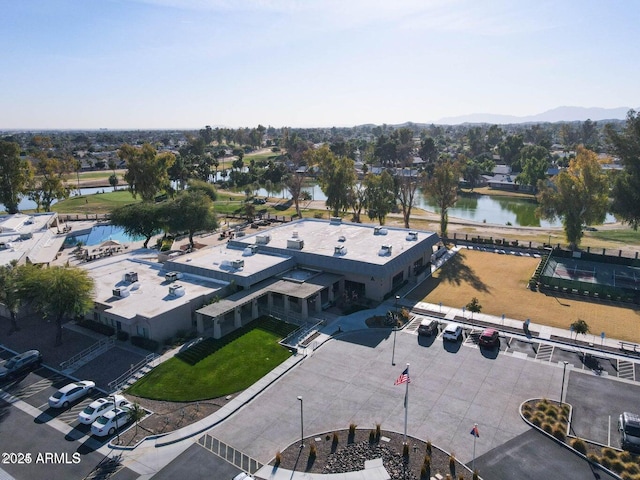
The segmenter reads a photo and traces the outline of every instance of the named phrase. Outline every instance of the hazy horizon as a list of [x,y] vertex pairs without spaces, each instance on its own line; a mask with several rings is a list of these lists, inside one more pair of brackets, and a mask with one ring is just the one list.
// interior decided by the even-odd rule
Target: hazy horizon
[[99,2],[76,0],[32,0],[5,3],[0,24],[3,70],[0,86],[5,93],[0,119],[1,130],[137,130],[194,129],[208,125],[234,128],[259,125],[317,127],[436,122],[440,119],[481,113],[525,117],[566,105],[605,108],[635,108],[638,103],[638,52],[640,36],[636,27],[640,3],[621,1],[514,2],[504,0],[479,3],[472,0],[408,0],[391,3],[378,0],[234,0],[107,0]]

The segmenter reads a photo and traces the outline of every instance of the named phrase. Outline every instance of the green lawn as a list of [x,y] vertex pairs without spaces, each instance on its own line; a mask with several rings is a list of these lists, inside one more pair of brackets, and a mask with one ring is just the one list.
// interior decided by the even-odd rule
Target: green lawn
[[161,364],[127,390],[130,394],[146,398],[173,401],[194,401],[222,397],[246,389],[290,356],[289,350],[279,345],[280,335],[258,328],[254,328],[216,351],[193,366],[175,357]]
[[615,230],[600,230],[592,232],[586,232],[585,236],[605,240],[619,242],[625,244],[636,244],[640,243],[640,231],[636,231],[632,229],[617,229]]
[[141,201],[140,198],[134,199],[130,192],[124,188],[115,192],[102,193],[90,195],[77,196],[71,197],[52,206],[51,210],[60,213],[109,213],[113,208]]

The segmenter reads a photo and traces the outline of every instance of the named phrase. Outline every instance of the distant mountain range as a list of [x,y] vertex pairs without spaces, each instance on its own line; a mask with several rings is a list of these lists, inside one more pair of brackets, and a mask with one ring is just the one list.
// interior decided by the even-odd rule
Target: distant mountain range
[[527,116],[517,116],[481,113],[452,117],[443,118],[433,123],[451,125],[467,123],[478,123],[499,124],[557,122],[582,121],[589,119],[593,121],[614,120],[625,120],[630,107],[609,108],[594,108],[562,106],[535,115]]

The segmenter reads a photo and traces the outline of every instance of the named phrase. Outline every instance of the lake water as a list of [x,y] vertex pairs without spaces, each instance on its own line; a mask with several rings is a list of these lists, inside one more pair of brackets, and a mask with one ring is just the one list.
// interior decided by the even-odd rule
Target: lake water
[[[466,194],[460,195],[454,207],[449,209],[449,217],[501,225],[540,227],[559,227],[563,225],[560,220],[552,221],[538,219],[535,214],[537,204],[534,200],[516,197],[495,196]],[[438,212],[436,206],[423,195],[419,193],[415,206],[431,212]],[[286,189],[268,192],[262,187],[257,193],[259,197],[284,198],[289,198],[289,194]],[[308,192],[314,200],[322,201],[326,200],[326,196],[318,185],[304,187],[303,190]],[[113,187],[81,188],[80,193],[84,195],[113,191]],[[35,209],[35,203],[24,198],[19,205],[20,210]],[[615,223],[615,217],[608,213],[605,223]]]
[[[537,219],[535,213],[538,204],[533,200],[524,198],[514,197],[479,195],[460,195],[454,207],[449,209],[449,217],[502,225],[541,227],[557,227],[562,225],[561,220],[551,221]],[[438,212],[436,205],[419,192],[415,202],[416,207],[432,212]],[[317,184],[303,189],[311,194],[313,200],[326,201],[326,196]],[[287,190],[276,191],[269,192],[269,196],[275,198],[290,198]],[[260,189],[257,196],[266,197],[267,193],[265,189]],[[607,222],[616,221],[612,216],[607,216]]]

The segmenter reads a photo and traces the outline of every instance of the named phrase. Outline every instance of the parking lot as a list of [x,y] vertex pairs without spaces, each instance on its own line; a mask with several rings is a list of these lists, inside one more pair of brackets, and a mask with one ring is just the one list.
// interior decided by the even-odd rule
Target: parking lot
[[[17,479],[44,478],[55,479],[82,478],[105,468],[104,460],[106,455],[112,453],[107,445],[112,436],[98,437],[91,435],[91,426],[81,424],[78,419],[78,414],[94,400],[105,395],[97,389],[89,395],[73,403],[67,408],[55,409],[49,407],[48,398],[61,387],[71,382],[71,379],[44,367],[41,367],[12,381],[4,381],[0,386],[4,392],[0,397],[0,447],[2,453],[14,453],[22,455],[25,462],[3,463],[1,468]],[[138,475],[118,464],[110,473],[118,479],[136,478]],[[0,356],[4,360],[11,356],[3,351]]]
[[[300,434],[298,394],[304,396],[305,433],[312,434],[345,428],[352,422],[365,429],[378,423],[384,428],[402,432],[402,392],[392,383],[406,363],[411,363],[411,397],[409,401],[409,434],[432,441],[467,463],[471,461],[468,426],[478,422],[481,434],[477,447],[477,456],[500,450],[504,444],[530,430],[517,413],[522,400],[535,397],[559,398],[564,361],[569,361],[565,400],[574,405],[574,429],[581,437],[617,446],[616,421],[620,408],[633,409],[633,399],[638,398],[637,365],[627,359],[601,354],[596,358],[602,369],[601,375],[594,371],[595,360],[572,346],[512,333],[502,334],[498,348],[478,347],[478,340],[483,329],[464,325],[460,342],[443,342],[441,336],[445,321],[441,317],[436,335],[419,336],[416,330],[421,318],[416,317],[406,328],[395,333],[385,329],[374,329],[346,334],[325,344],[293,370],[239,411],[207,434],[262,462],[268,462],[278,450],[293,442]],[[9,394],[24,401],[32,409],[29,413],[5,403],[0,412],[0,430],[7,431],[20,430],[15,436],[0,435],[0,451],[80,453],[81,463],[52,466],[45,478],[65,478],[88,475],[109,453],[107,439],[91,437],[89,427],[78,424],[77,415],[97,394],[61,411],[48,408],[47,400],[50,394],[71,380],[46,368],[41,368],[19,381],[0,386]],[[42,478],[38,465],[15,465],[2,467],[17,479]],[[136,478],[134,472],[119,466],[114,478]],[[625,362],[631,363],[631,381],[623,378],[630,371],[619,368]],[[204,458],[214,455],[195,448],[189,450]],[[180,456],[171,465],[180,471]],[[625,401],[610,402],[609,395]],[[216,460],[209,471],[217,473]],[[30,442],[31,437],[38,437],[38,443]]]
[[[501,333],[499,347],[495,349],[486,348],[478,346],[478,339],[484,329],[465,326],[463,330],[463,346],[478,348],[483,356],[491,358],[500,353],[506,354],[520,358],[526,358],[554,364],[562,364],[565,360],[573,370],[581,370],[603,376],[610,376],[632,381],[640,381],[640,362],[618,355],[611,355],[600,352],[587,352],[569,343],[563,344],[524,335]],[[424,346],[428,346],[441,336],[446,320],[438,318],[440,324],[436,335],[425,337],[420,336],[418,342]],[[418,335],[418,326],[425,316],[415,316],[403,331],[410,334]]]

